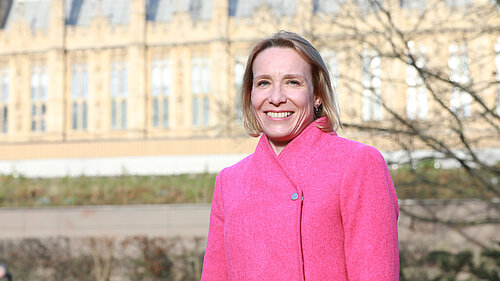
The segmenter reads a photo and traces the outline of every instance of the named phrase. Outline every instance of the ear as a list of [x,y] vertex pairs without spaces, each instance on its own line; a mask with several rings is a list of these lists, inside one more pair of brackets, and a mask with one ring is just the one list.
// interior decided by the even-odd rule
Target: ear
[[319,96],[315,96],[314,99],[314,105],[316,108],[316,105],[321,105],[321,98]]

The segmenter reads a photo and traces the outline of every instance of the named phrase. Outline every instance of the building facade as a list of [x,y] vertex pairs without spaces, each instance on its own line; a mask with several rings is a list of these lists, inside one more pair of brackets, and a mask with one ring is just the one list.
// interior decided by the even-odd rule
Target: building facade
[[[240,103],[238,94],[248,52],[255,41],[282,29],[290,30],[304,35],[320,49],[332,72],[332,79],[337,89],[344,122],[390,122],[391,116],[382,101],[386,100],[410,120],[429,120],[437,116],[427,90],[416,69],[405,63],[384,62],[379,52],[365,42],[359,45],[356,36],[330,23],[339,12],[354,6],[361,12],[353,17],[369,19],[371,9],[376,9],[372,1],[267,0],[263,1],[207,0],[16,0],[1,2],[0,11],[0,160],[21,161],[29,159],[78,159],[108,157],[134,157],[168,155],[245,155],[253,151],[257,139],[246,136],[242,127]],[[500,33],[498,29],[479,42],[464,42],[447,33],[442,41],[432,37],[417,38],[408,45],[416,57],[415,63],[424,67],[428,54],[440,49],[439,57],[448,62],[451,81],[467,85],[475,75],[480,78],[494,73],[500,82]],[[397,21],[410,23],[419,16],[419,10],[426,5],[425,1],[386,1],[385,5],[394,8]],[[457,87],[450,93],[449,106],[464,117],[472,116],[474,100],[462,88]],[[378,135],[348,128],[342,135],[374,145],[383,150],[392,150],[393,144],[378,140]],[[470,51],[482,46],[488,50],[487,71],[469,68]],[[485,102],[500,115],[500,87],[488,89]],[[444,1],[440,9],[466,9],[489,1]],[[404,83],[382,83],[391,79],[398,79]],[[490,140],[485,147],[499,145]],[[356,90],[360,95],[349,95]]]

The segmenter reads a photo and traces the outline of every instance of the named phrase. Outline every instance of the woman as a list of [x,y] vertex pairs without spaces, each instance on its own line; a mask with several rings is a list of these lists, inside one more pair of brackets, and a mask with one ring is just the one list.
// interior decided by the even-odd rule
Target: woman
[[254,153],[236,164],[221,171],[216,180],[202,280],[380,280],[398,280],[399,267],[397,229],[398,205],[392,181],[385,162],[380,153],[371,147],[339,137],[333,129],[341,126],[337,102],[334,96],[327,68],[320,55],[312,45],[297,34],[283,31],[257,43],[249,56],[243,80],[242,95],[245,127],[252,137],[262,134]]

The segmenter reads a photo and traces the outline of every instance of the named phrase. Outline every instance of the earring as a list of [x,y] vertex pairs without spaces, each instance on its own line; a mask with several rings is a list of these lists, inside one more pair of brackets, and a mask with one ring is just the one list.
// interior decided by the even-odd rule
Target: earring
[[317,104],[316,104],[314,108],[315,113],[318,114],[320,112],[320,108],[318,107],[321,105]]

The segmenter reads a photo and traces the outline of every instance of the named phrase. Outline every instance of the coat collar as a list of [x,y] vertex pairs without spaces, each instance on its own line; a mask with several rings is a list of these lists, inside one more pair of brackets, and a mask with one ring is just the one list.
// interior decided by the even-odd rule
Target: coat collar
[[[266,165],[272,165],[284,174],[299,192],[300,190],[299,186],[294,178],[298,176],[296,172],[301,161],[308,161],[313,158],[313,155],[321,150],[322,146],[322,139],[328,135],[337,135],[334,131],[327,133],[317,127],[319,123],[324,122],[326,117],[322,117],[312,122],[296,137],[288,143],[278,156],[276,154],[270,144],[268,137],[263,134],[260,138],[255,151],[254,156],[258,163],[267,163]],[[273,167],[265,166],[260,169],[269,169],[276,171]]]
[[268,137],[264,133],[261,137],[256,148],[256,153],[262,153],[266,155],[266,157],[271,157],[279,160],[280,161],[285,160],[290,157],[297,157],[297,153],[298,155],[305,153],[306,155],[319,146],[319,140],[323,135],[328,134],[336,136],[337,135],[335,131],[329,132],[331,133],[326,133],[316,126],[321,123],[325,121],[326,117],[322,117],[312,122],[296,137],[289,142],[284,148],[279,155],[276,155],[269,141]]

